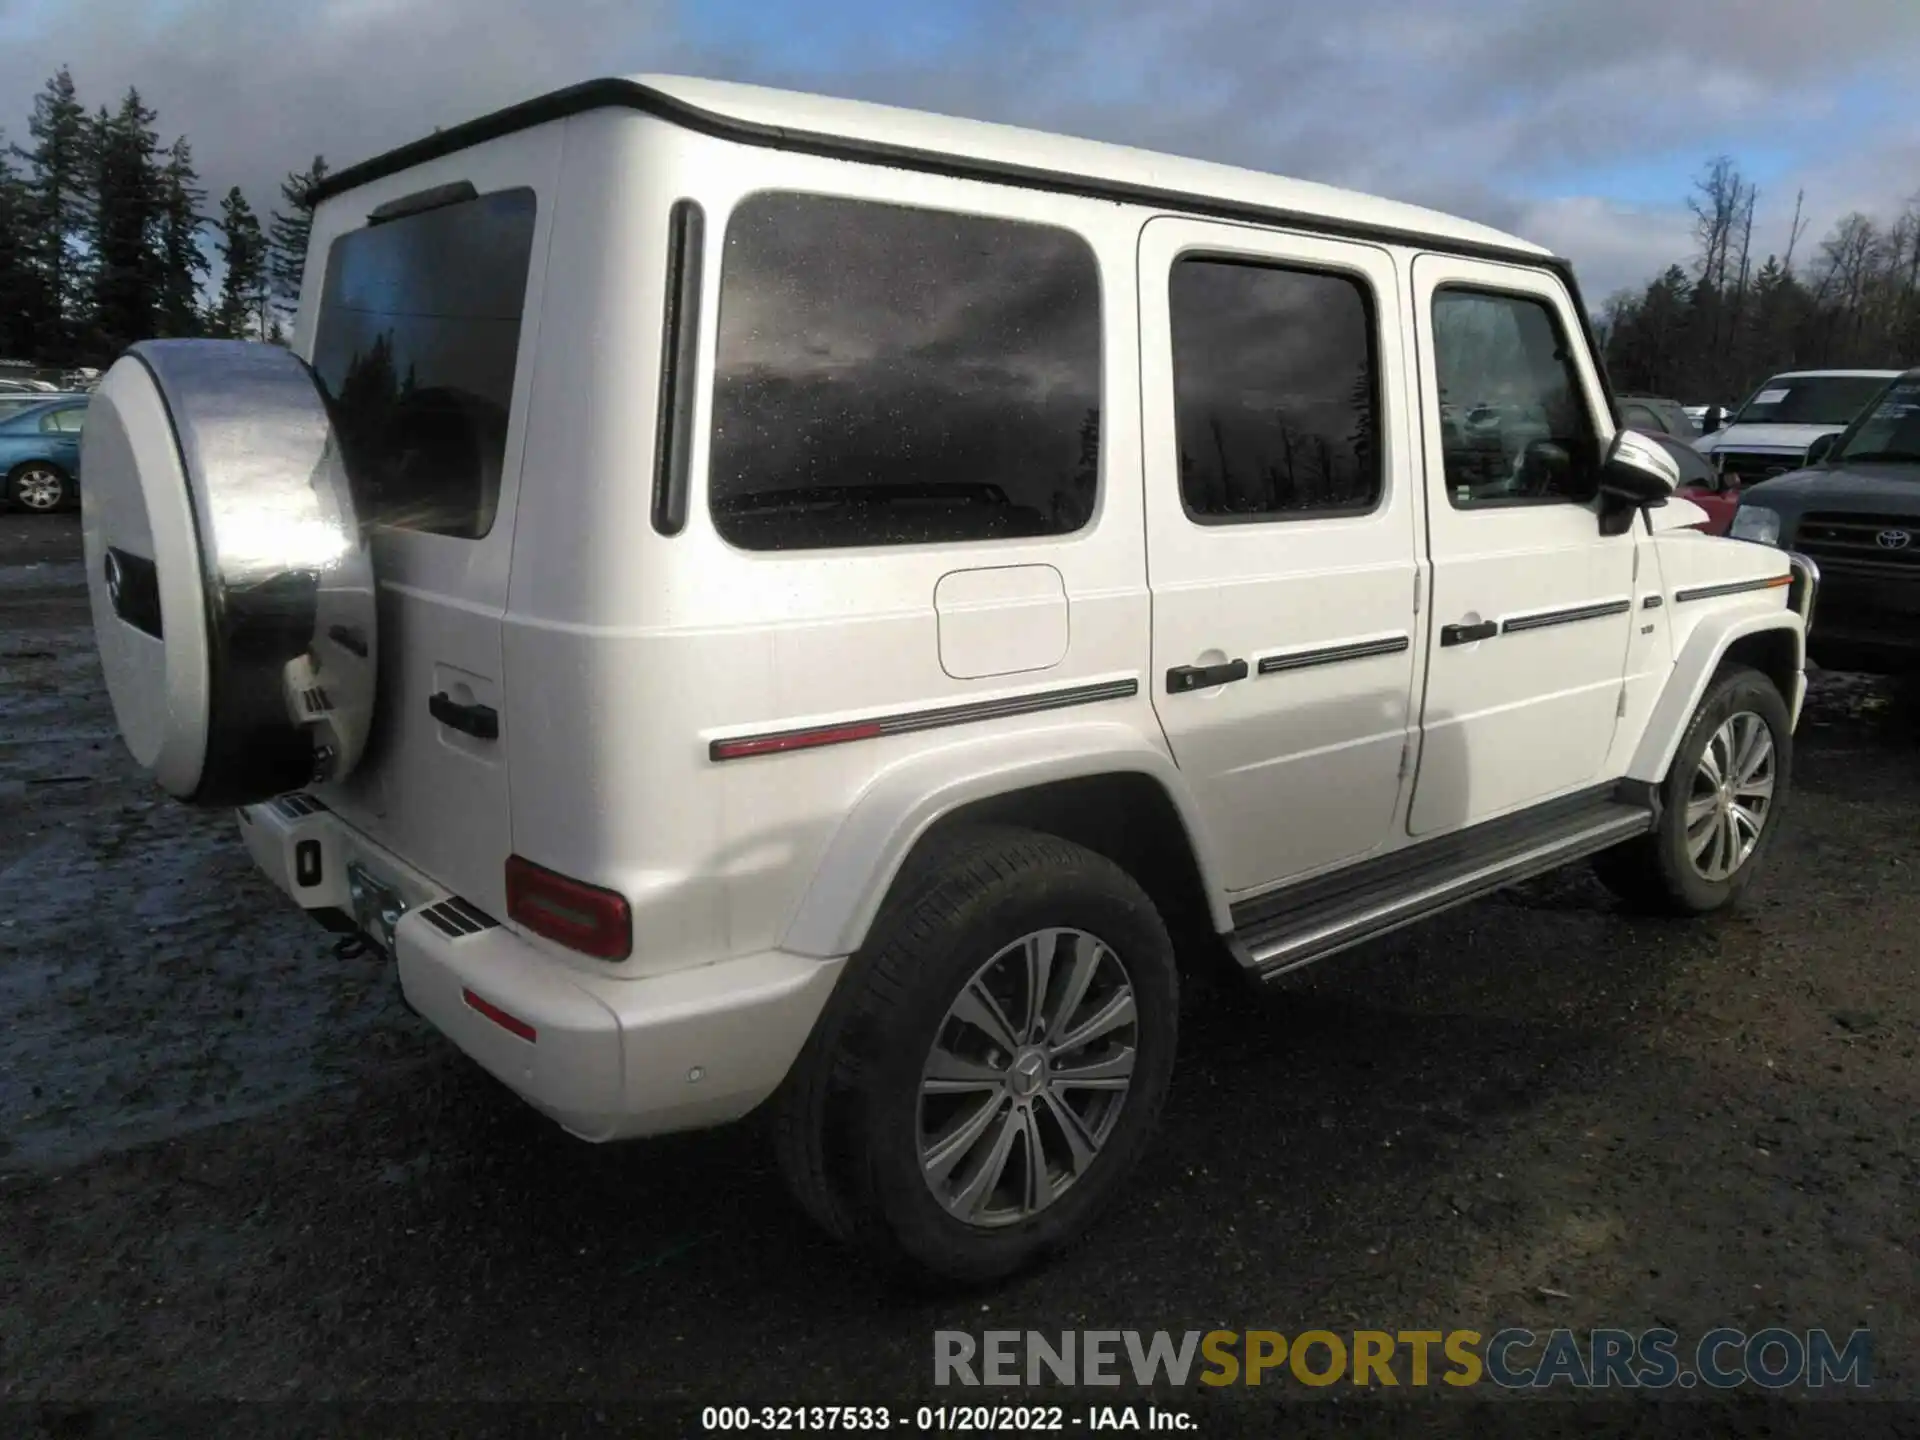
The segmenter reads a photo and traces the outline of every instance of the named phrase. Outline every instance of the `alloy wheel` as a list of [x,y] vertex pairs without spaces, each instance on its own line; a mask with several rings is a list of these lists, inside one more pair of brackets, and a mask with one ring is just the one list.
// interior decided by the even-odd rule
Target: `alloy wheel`
[[1731,715],[1714,733],[1702,753],[1691,784],[1685,816],[1686,846],[1691,864],[1703,878],[1717,883],[1729,879],[1749,858],[1758,844],[1772,806],[1776,773],[1776,752],[1771,731],[1762,716],[1748,710]]
[[43,513],[57,509],[65,497],[65,482],[58,472],[43,466],[34,466],[23,471],[16,477],[13,488],[14,499],[25,509]]
[[972,1226],[995,1228],[1027,1220],[1057,1201],[1091,1167],[1113,1130],[1133,1084],[1138,1036],[1135,992],[1126,967],[1114,949],[1084,930],[1060,928],[1032,932],[1000,950],[974,973],[948,1008],[922,1070],[917,1135],[925,1182],[950,1216]]

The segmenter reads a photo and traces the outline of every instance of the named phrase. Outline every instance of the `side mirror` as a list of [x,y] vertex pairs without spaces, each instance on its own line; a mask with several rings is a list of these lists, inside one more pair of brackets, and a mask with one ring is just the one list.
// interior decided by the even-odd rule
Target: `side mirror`
[[1607,452],[1600,479],[1601,494],[1627,509],[1662,504],[1678,490],[1682,479],[1678,463],[1655,442],[1631,430],[1621,430],[1615,434]]
[[1717,432],[1723,427],[1724,419],[1724,413],[1720,407],[1715,406],[1709,408],[1702,420],[1701,427],[1701,434],[1711,434]]
[[1839,434],[1827,434],[1818,437],[1807,447],[1804,463],[1810,467],[1824,463],[1835,448],[1839,439]]

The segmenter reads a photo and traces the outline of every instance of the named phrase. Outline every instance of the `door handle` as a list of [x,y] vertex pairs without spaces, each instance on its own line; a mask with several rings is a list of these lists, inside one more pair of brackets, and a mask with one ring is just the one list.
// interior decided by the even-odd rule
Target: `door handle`
[[1444,647],[1471,643],[1494,637],[1499,633],[1498,621],[1489,620],[1473,624],[1451,624],[1443,626],[1440,633],[1440,644]]
[[1217,686],[1245,679],[1248,674],[1248,664],[1243,658],[1209,666],[1179,666],[1168,669],[1166,680],[1168,693],[1183,693]]
[[446,692],[438,692],[430,697],[429,712],[439,723],[479,739],[496,740],[499,732],[497,710],[477,703],[461,704],[455,701]]

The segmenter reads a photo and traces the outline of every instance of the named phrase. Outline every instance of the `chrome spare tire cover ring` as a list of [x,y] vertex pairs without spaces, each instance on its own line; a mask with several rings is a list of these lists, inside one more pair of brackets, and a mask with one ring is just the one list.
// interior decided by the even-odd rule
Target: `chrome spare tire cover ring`
[[163,340],[137,343],[111,367],[93,394],[81,446],[82,536],[96,641],[118,728],[136,762],[176,798],[211,806],[247,805],[305,785],[343,780],[356,766],[370,739],[377,682],[377,609],[371,552],[322,389],[304,362],[281,346],[245,341]]
[[1771,728],[1763,717],[1753,711],[1740,711],[1727,718],[1714,732],[1702,752],[1691,781],[1684,818],[1685,843],[1689,861],[1702,878],[1712,882],[1728,881],[1750,859],[1765,829],[1773,805],[1778,756]]
[[1107,943],[1080,929],[1056,928],[1033,931],[999,950],[975,971],[948,1007],[923,1066],[917,1105],[917,1156],[925,1182],[949,1216],[971,1226],[989,1229],[1020,1223],[1048,1208],[1084,1176],[1112,1135],[1132,1087],[1139,1035],[1134,985],[1123,960]]

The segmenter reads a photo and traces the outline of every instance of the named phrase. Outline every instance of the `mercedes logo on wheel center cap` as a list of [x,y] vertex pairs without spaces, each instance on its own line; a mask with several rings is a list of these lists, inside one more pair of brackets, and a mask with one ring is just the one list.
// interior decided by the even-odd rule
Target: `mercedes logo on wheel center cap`
[[1906,549],[1912,542],[1912,533],[1903,529],[1887,529],[1879,532],[1876,538],[1877,544],[1883,548],[1893,550]]
[[1044,1056],[1039,1050],[1029,1050],[1017,1057],[1009,1070],[1009,1087],[1016,1096],[1023,1099],[1031,1097],[1040,1089],[1044,1080],[1046,1065]]

